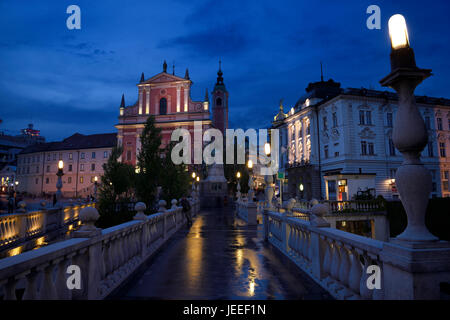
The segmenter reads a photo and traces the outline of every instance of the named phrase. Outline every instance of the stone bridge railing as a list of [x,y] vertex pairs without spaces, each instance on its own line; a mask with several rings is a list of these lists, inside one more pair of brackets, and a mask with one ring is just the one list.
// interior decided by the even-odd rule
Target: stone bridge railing
[[27,241],[47,234],[51,232],[60,231],[64,233],[70,224],[77,223],[80,210],[88,206],[95,206],[95,203],[69,205],[61,208],[47,208],[44,201],[41,205],[41,209],[34,211],[26,212],[26,202],[20,202],[18,213],[4,215],[0,215],[0,251],[4,251],[14,247]]
[[[86,208],[81,211],[80,218],[82,225],[80,229],[74,232],[74,238],[60,242],[18,255],[0,260],[0,297],[5,300],[28,299],[103,299],[119,286],[178,230],[185,224],[186,218],[176,200],[172,200],[172,207],[166,211],[164,201],[160,203],[160,208],[158,213],[148,216],[144,214],[145,204],[137,203],[135,208],[137,212],[133,221],[102,230],[95,227],[94,223],[99,216],[96,208]],[[80,270],[81,288],[70,290],[67,284],[69,275],[68,266],[74,266]],[[193,214],[198,211],[198,200],[191,200]]]
[[257,203],[252,201],[248,201],[247,199],[237,199],[236,204],[236,211],[237,215],[249,225],[256,225],[258,224],[257,219]]
[[[329,209],[329,213],[333,214],[348,213],[369,213],[376,212],[385,211],[385,208],[383,202],[378,200],[357,200],[345,201],[325,200],[319,201],[319,202],[327,205]],[[298,211],[307,211],[311,210],[312,206],[311,201],[301,200],[297,200],[294,207]]]
[[[327,207],[320,203],[311,209],[310,222],[281,213],[265,209],[263,215],[263,223],[264,237],[333,296],[338,299],[440,299],[440,284],[450,281],[450,249],[447,243],[443,243],[441,248],[434,248],[426,253],[420,253],[413,258],[411,250],[407,244],[392,242],[384,242],[356,235],[332,228],[323,218],[327,211]],[[374,288],[367,284],[373,280],[368,278],[375,272],[379,278],[379,288]]]

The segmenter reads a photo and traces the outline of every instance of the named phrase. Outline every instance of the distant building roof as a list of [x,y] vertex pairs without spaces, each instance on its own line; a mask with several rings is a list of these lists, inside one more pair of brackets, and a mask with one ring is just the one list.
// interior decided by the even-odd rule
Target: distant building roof
[[66,150],[88,149],[97,148],[114,147],[117,143],[117,137],[116,133],[109,133],[99,134],[85,135],[76,133],[71,136],[59,142],[52,142],[35,145],[30,146],[22,150],[20,154],[26,154],[38,152],[44,152]]

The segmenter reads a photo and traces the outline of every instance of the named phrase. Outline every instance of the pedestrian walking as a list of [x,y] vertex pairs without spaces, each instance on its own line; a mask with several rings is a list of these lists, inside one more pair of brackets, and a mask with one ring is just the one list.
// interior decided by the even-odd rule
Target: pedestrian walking
[[186,219],[189,227],[190,226],[192,225],[191,209],[191,206],[189,202],[186,198],[187,197],[183,197],[181,200],[181,205],[183,209],[182,209],[185,214]]

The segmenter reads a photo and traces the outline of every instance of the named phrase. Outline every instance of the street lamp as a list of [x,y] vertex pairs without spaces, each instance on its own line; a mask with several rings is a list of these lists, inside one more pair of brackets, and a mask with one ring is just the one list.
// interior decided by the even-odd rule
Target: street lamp
[[241,196],[241,194],[240,189],[241,191],[240,181],[241,173],[238,171],[236,175],[237,179],[238,179],[237,190],[237,199],[240,200]]
[[251,202],[253,201],[254,194],[253,187],[253,167],[253,163],[251,159],[249,159],[247,165],[247,166],[249,170],[249,174],[248,185],[249,189],[248,196],[248,201]]
[[267,141],[264,146],[264,151],[266,155],[266,156],[270,156],[271,152],[271,147],[269,143]]
[[195,179],[196,177],[196,173],[194,172],[192,172],[192,178]]
[[63,170],[63,168],[64,164],[62,160],[59,160],[58,165],[58,170],[56,174],[58,178],[57,180],[56,189],[57,187],[56,196],[57,203],[60,207],[61,205],[61,199],[62,195],[61,190],[63,185],[62,182],[62,176],[64,175]]
[[95,200],[97,200],[97,196],[98,182],[98,178],[96,175],[94,178],[94,196]]
[[391,42],[391,52],[390,56],[391,68],[391,73],[380,81],[381,85],[392,88],[399,94],[398,110],[393,129],[392,139],[396,148],[402,153],[404,160],[396,172],[395,182],[408,218],[408,223],[404,232],[397,237],[397,239],[407,241],[428,241],[439,240],[427,230],[425,224],[425,215],[429,195],[432,189],[432,179],[430,173],[424,166],[420,159],[421,152],[427,144],[428,140],[427,130],[423,119],[416,105],[414,95],[415,88],[425,79],[431,76],[431,70],[417,68],[415,60],[414,52],[410,45],[406,22],[403,16],[396,14],[390,18],[388,23]]

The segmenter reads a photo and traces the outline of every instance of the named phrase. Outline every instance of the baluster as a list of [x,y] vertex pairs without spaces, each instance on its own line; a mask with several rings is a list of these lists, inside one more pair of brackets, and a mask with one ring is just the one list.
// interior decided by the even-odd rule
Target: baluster
[[372,296],[372,290],[369,289],[367,285],[367,280],[369,276],[367,273],[367,269],[370,264],[371,264],[370,259],[366,254],[361,253],[360,257],[363,259],[363,263],[364,267],[363,267],[361,279],[360,284],[360,294],[363,299],[370,299]]
[[52,262],[51,262],[47,264],[42,268],[43,272],[43,276],[42,285],[39,291],[39,298],[42,300],[52,300],[56,299],[56,290],[52,277],[52,273],[54,266]]
[[58,270],[57,272],[55,285],[56,285],[57,298],[60,300],[70,300],[71,298],[71,290],[68,289],[67,284],[67,264],[68,260],[64,257],[63,257],[59,259],[58,264]]
[[331,245],[327,238],[324,238],[322,239],[325,251],[323,263],[323,271],[325,275],[325,277],[329,275],[330,275],[331,267],[332,250]]
[[354,291],[357,295],[360,295],[360,285],[362,273],[362,269],[358,249],[354,248],[350,249],[351,257],[350,262],[351,264],[349,278],[349,285],[350,289]]
[[339,279],[342,285],[346,287],[348,286],[349,273],[350,269],[350,263],[349,259],[348,250],[345,245],[341,244],[340,249],[340,258],[341,256],[340,262],[339,275]]
[[8,279],[4,286],[5,293],[4,300],[17,300],[16,291],[16,287],[18,280],[14,277]]
[[302,254],[304,259],[307,260],[308,258],[308,236],[306,232],[306,230],[302,230],[303,239],[302,248]]
[[37,278],[39,274],[39,272],[37,272],[35,268],[34,268],[30,270],[28,274],[26,274],[25,283],[25,290],[23,295],[22,300],[35,300],[38,298],[37,285]]
[[338,244],[338,242],[334,241],[333,242],[333,247],[330,272],[332,278],[336,280],[338,280],[339,275],[340,259],[340,254]]

